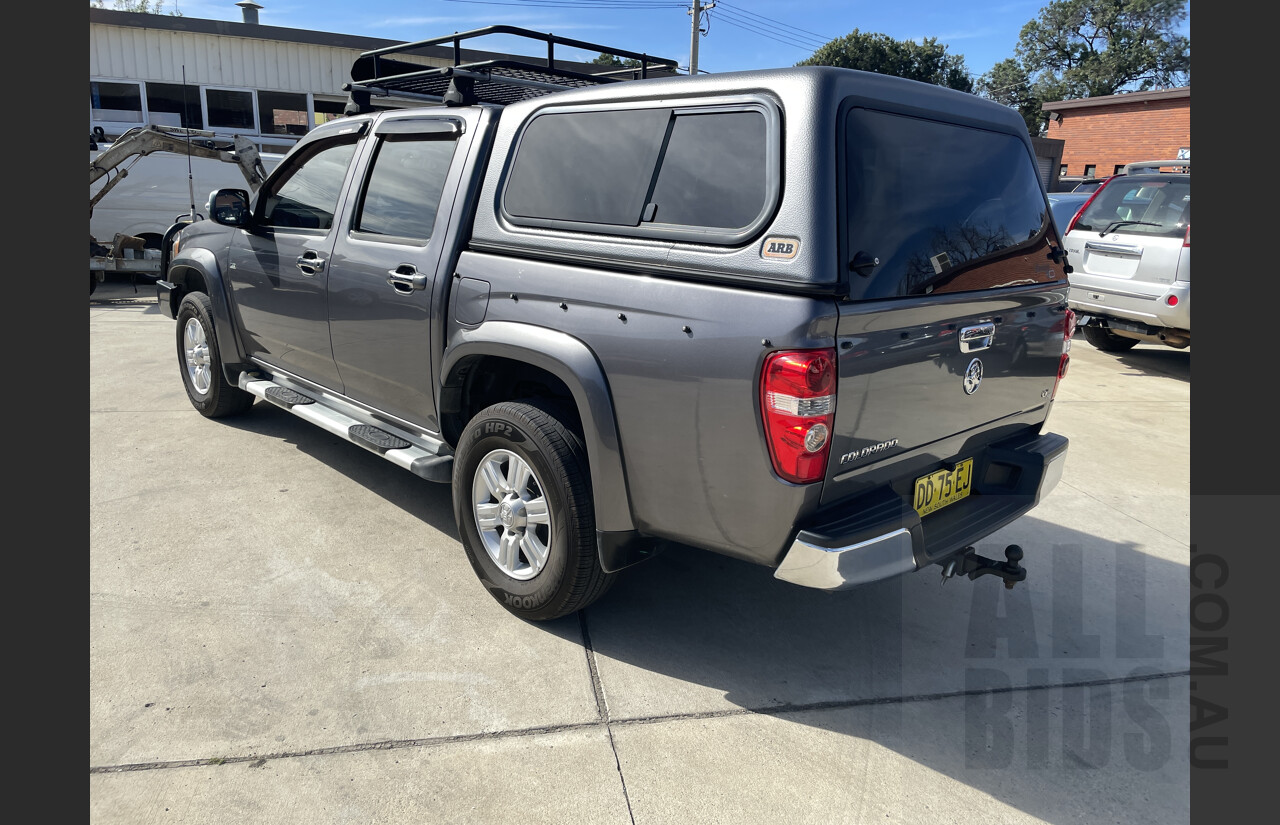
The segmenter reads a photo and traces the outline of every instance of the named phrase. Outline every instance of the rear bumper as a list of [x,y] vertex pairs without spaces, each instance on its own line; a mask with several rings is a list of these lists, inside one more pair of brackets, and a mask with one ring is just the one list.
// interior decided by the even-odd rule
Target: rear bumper
[[907,573],[947,559],[1034,508],[1061,480],[1069,440],[1055,433],[994,444],[977,457],[973,490],[967,498],[921,519],[903,495],[887,489],[846,502],[825,514],[820,523],[798,531],[775,572],[777,578],[808,587],[829,590],[841,590]]
[[[1158,295],[1146,295],[1108,284],[1104,286],[1073,282],[1069,291],[1068,304],[1077,313],[1093,316],[1122,318],[1156,327],[1190,330],[1190,281],[1175,281],[1167,286],[1165,291]],[[1177,301],[1172,307],[1168,302],[1171,296]]]

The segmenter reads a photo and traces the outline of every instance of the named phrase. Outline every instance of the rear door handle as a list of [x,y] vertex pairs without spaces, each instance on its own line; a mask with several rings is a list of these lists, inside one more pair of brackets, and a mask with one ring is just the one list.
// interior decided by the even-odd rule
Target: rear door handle
[[403,264],[395,269],[388,271],[387,283],[393,287],[396,291],[406,295],[412,291],[425,289],[428,278],[425,273],[419,273],[415,267],[409,264]]
[[324,270],[326,263],[326,259],[319,257],[315,252],[309,251],[295,259],[297,267],[304,275],[313,276]]

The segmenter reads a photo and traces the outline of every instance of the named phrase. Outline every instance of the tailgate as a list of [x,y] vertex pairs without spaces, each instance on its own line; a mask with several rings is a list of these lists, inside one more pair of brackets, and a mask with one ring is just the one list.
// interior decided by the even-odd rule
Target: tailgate
[[1027,136],[852,106],[844,116],[843,239],[850,269],[849,300],[841,303],[837,332],[838,385],[831,448],[822,498],[824,505],[887,485],[909,502],[915,480],[967,458],[979,459],[986,444],[1038,431],[1051,402],[1063,350],[1067,289],[1063,260]]
[[1065,305],[1062,287],[1029,290],[997,300],[973,299],[942,303],[902,302],[892,307],[857,304],[842,306],[837,335],[838,389],[832,447],[823,499],[826,503],[891,480],[907,485],[942,462],[974,456],[950,454],[956,450],[971,452],[1023,429],[1035,429],[1047,414],[1062,352]]

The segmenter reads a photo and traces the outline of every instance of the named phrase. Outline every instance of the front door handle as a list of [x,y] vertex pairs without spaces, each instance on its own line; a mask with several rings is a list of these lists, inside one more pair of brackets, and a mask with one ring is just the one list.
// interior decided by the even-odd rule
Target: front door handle
[[387,283],[402,294],[407,294],[413,291],[425,289],[428,279],[427,274],[418,272],[416,268],[409,264],[403,264],[395,269],[388,271]]
[[326,260],[319,257],[315,252],[309,251],[295,259],[297,267],[304,275],[313,276],[323,271],[326,264]]

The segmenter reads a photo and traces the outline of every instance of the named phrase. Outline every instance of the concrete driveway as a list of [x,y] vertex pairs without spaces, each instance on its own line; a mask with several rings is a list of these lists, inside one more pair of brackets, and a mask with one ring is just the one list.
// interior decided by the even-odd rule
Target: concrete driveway
[[235,419],[207,421],[189,407],[179,378],[173,322],[162,316],[148,287],[109,281],[90,299],[90,817],[94,823],[184,822],[717,823],[1187,823],[1190,352],[1141,345],[1119,356],[1096,351],[1079,337],[1048,426],[1073,441],[1063,481],[1046,502],[978,547],[991,557],[1013,542],[1026,548],[1027,582],[1007,591],[993,578],[939,582],[938,568],[838,595],[812,591],[772,579],[771,571],[702,552],[671,552],[630,570],[600,602],[580,614],[540,626],[517,621],[485,593],[464,556],[452,520],[449,488],[423,481],[268,404]]

